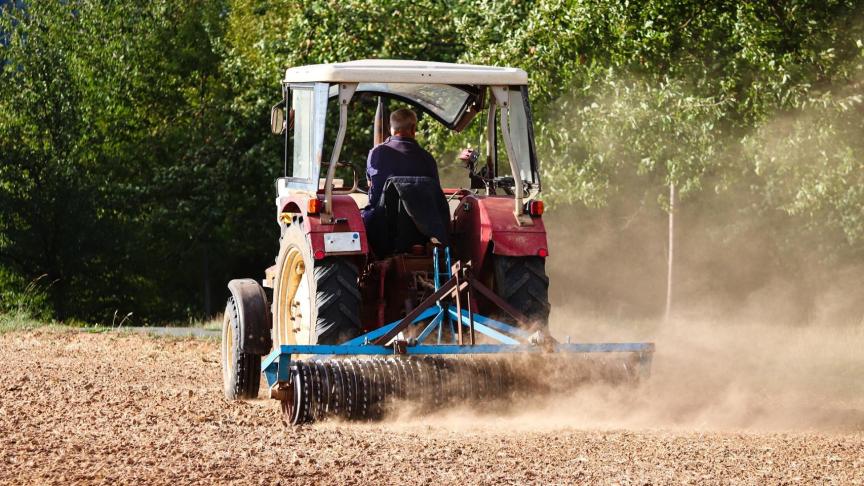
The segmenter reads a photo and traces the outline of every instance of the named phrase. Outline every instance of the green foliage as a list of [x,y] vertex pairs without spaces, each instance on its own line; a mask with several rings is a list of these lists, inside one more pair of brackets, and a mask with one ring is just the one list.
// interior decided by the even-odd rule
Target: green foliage
[[548,0],[514,5],[481,1],[459,24],[468,48],[461,60],[513,65],[527,69],[531,78],[544,183],[544,196],[551,205],[576,202],[592,207],[603,206],[612,197],[631,192],[664,205],[667,183],[674,182],[691,203],[736,184],[756,193],[759,205],[741,210],[761,214],[780,209],[804,227],[826,232],[825,242],[834,240],[827,233],[841,231],[850,245],[862,248],[857,135],[861,127],[857,98],[853,96],[864,74],[864,5],[855,1],[805,2],[689,2],[653,1],[631,2]]
[[716,148],[722,135],[719,127],[723,116],[722,102],[715,99],[690,95],[680,82],[668,78],[658,83],[642,81],[621,81],[611,69],[604,79],[594,84],[594,95],[585,102],[585,98],[558,100],[563,112],[539,128],[540,151],[544,156],[544,175],[553,182],[547,192],[549,201],[572,203],[578,201],[590,206],[604,205],[608,196],[618,189],[619,181],[636,176],[647,195],[663,193],[670,184],[675,184],[682,196],[702,190],[702,181],[706,174],[721,172],[724,168],[718,161]]
[[864,140],[860,137],[864,130],[864,121],[861,116],[863,101],[859,83],[849,87],[850,94],[826,94],[811,100],[800,110],[791,112],[761,127],[743,141],[749,156],[756,162],[752,168],[758,179],[765,206],[780,209],[793,216],[802,217],[802,224],[811,229],[843,234],[850,245],[864,241]]
[[[268,134],[268,110],[280,97],[279,80],[288,66],[363,58],[419,59],[518,66],[529,72],[545,198],[551,205],[573,203],[595,208],[628,196],[646,206],[665,208],[666,186],[675,183],[687,206],[710,208],[722,201],[731,213],[754,218],[783,214],[775,239],[789,241],[806,230],[820,250],[857,259],[864,253],[864,200],[861,81],[864,77],[864,5],[852,0],[761,2],[542,0],[534,2],[398,0],[365,1],[283,0],[158,1],[150,2],[79,0],[72,2],[30,2],[0,7],[0,28],[6,39],[0,50],[0,309],[27,308],[32,315],[97,320],[132,311],[138,320],[174,319],[218,311],[228,278],[257,275],[272,262],[277,237],[271,198],[274,178],[282,172],[281,140]],[[371,104],[354,103],[352,117],[357,123],[349,133],[343,159],[361,165],[371,142]],[[424,123],[424,141],[446,160],[460,147],[480,141],[481,120],[457,137]],[[25,290],[38,277],[41,291]]]
[[220,281],[253,264],[264,265],[260,249],[272,244],[265,215],[270,209],[266,198],[236,197],[240,194],[267,194],[276,171],[272,164],[257,157],[260,136],[254,123],[237,116],[231,109],[233,94],[221,75],[221,59],[213,44],[222,34],[224,5],[213,3],[158,2],[146,5],[81,1],[74,4],[37,3],[22,10],[6,7],[0,28],[10,33],[0,89],[0,127],[0,203],[4,209],[0,223],[1,267],[25,280],[44,273],[53,284],[50,290],[53,310],[60,319],[74,316],[96,319],[130,310],[154,320],[201,312],[205,282]]

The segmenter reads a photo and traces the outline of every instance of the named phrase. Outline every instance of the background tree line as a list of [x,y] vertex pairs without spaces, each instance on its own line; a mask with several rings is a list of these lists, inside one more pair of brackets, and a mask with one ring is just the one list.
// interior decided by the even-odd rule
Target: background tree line
[[[277,238],[272,205],[273,181],[281,172],[281,141],[268,135],[269,108],[279,97],[279,78],[288,66],[364,58],[395,58],[510,65],[529,71],[546,201],[552,205],[552,250],[569,266],[565,276],[592,312],[650,316],[659,312],[656,284],[663,281],[665,212],[669,210],[668,186],[675,185],[678,195],[681,299],[698,304],[704,294],[727,298],[718,309],[729,309],[779,277],[796,285],[787,296],[797,303],[791,317],[808,319],[820,304],[817,290],[840,281],[855,299],[841,305],[839,315],[860,317],[864,269],[864,77],[864,5],[854,0],[767,2],[544,0],[533,2],[461,1],[269,1],[257,0],[118,2],[5,2],[0,14],[0,309],[23,309],[57,319],[103,320],[132,311],[138,323],[191,318],[219,311],[228,278],[259,275],[275,255]],[[425,139],[441,153],[457,150],[457,142],[429,129]],[[352,139],[351,154],[367,151],[370,140]]]

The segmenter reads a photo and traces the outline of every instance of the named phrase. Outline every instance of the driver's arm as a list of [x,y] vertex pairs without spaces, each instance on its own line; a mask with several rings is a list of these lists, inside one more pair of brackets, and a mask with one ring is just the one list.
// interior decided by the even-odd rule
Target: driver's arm
[[372,207],[377,207],[386,179],[391,175],[391,171],[386,168],[380,157],[380,152],[373,149],[369,153],[367,161],[367,168],[366,172],[369,183],[369,188],[368,192],[369,198],[369,205]]

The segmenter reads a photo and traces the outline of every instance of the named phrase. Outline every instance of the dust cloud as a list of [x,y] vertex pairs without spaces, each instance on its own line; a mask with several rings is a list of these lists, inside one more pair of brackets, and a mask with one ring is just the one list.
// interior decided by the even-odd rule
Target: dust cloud
[[[594,335],[593,341],[628,341],[647,340],[657,344],[651,376],[639,384],[608,385],[603,383],[586,384],[564,394],[523,397],[502,407],[493,403],[457,406],[432,415],[419,414],[411,405],[404,405],[395,412],[395,420],[386,420],[384,428],[434,427],[462,431],[489,431],[538,432],[563,429],[665,429],[695,431],[749,431],[864,432],[864,360],[860,357],[864,344],[864,327],[827,328],[815,325],[789,328],[771,324],[678,320],[665,323],[604,323],[579,319],[556,324],[560,331],[565,324],[574,334]],[[540,372],[538,380],[547,380]]]
[[568,337],[574,342],[654,342],[656,346],[651,376],[638,385],[611,386],[599,383],[582,386],[563,395],[537,396],[512,402],[505,410],[475,405],[458,407],[430,416],[419,416],[406,407],[386,427],[438,427],[457,430],[491,430],[522,432],[567,429],[668,429],[694,431],[791,431],[843,433],[864,431],[864,316],[862,296],[864,265],[819,266],[802,248],[798,268],[772,259],[773,247],[755,231],[724,240],[714,238],[703,214],[682,214],[676,280],[673,317],[667,322],[662,319],[665,287],[665,220],[663,212],[642,214],[635,223],[614,213],[631,214],[632,208],[613,207],[598,214],[582,210],[563,210],[547,218],[552,257],[547,261],[552,309],[549,331],[561,341]]
[[[810,218],[766,206],[757,176],[739,167],[742,175],[733,184],[721,184],[717,174],[705,173],[704,188],[726,186],[723,191],[704,190],[676,202],[672,311],[670,320],[664,321],[668,218],[649,186],[659,182],[642,176],[621,176],[605,207],[558,206],[544,216],[551,251],[546,266],[550,281],[550,332],[561,341],[568,337],[574,342],[654,342],[656,346],[651,377],[636,387],[595,384],[581,387],[563,396],[536,397],[512,403],[506,410],[490,412],[483,407],[467,406],[430,417],[416,418],[410,409],[403,410],[394,426],[429,425],[460,429],[487,428],[521,431],[567,428],[670,428],[686,430],[864,431],[864,262],[861,243],[850,244],[843,232]],[[790,136],[789,119],[778,119],[779,127],[758,132],[763,148],[775,155],[791,145],[771,142]],[[788,164],[813,169],[818,146],[786,155]],[[841,131],[822,142],[826,146],[858,146]],[[815,129],[819,116],[803,113],[798,121]],[[736,150],[716,156],[731,163],[743,157]]]
[[550,296],[553,306],[550,329],[558,337],[570,336],[575,341],[649,341],[657,343],[651,378],[635,390],[598,386],[573,393],[566,401],[552,400],[541,417],[561,417],[554,410],[566,410],[562,425],[624,427],[667,427],[718,430],[864,430],[864,265],[853,260],[827,262],[815,247],[804,241],[794,247],[779,247],[775,239],[764,229],[778,223],[769,219],[747,220],[718,200],[682,208],[678,216],[672,318],[664,323],[666,244],[666,218],[662,210],[650,210],[625,200],[604,211],[566,210],[550,219]]

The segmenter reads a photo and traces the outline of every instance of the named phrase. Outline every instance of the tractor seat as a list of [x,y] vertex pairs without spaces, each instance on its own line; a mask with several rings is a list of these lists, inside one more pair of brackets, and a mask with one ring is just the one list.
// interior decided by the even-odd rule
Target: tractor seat
[[426,245],[433,237],[439,244],[450,245],[450,220],[448,204],[437,180],[429,177],[389,177],[385,183],[379,207],[383,206],[383,218],[386,229],[382,238],[372,235],[373,250],[379,258],[396,253],[408,253],[414,245]]

